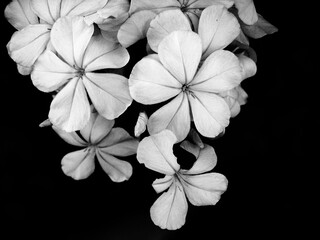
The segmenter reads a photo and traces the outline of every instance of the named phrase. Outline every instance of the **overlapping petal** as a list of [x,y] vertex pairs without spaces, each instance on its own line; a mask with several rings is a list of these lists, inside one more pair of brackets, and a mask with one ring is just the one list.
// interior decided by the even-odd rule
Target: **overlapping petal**
[[49,118],[52,123],[58,127],[68,132],[75,131],[81,129],[86,125],[89,120],[91,111],[89,103],[85,89],[82,81],[77,78],[74,78],[68,82],[68,83],[56,96],[53,100],[50,107]]
[[212,138],[215,137],[224,130],[225,127],[229,125],[230,112],[229,108],[226,102],[218,95],[204,92],[199,93],[195,92],[188,95],[190,104],[191,106],[193,119],[196,127],[200,134],[204,136]]
[[237,20],[235,16],[231,13],[222,5],[213,5],[203,10],[200,18],[198,32],[201,38],[202,43],[203,59],[204,59],[212,53],[217,50],[222,49],[229,45],[240,33],[240,25]]
[[87,143],[81,139],[77,133],[75,132],[67,132],[53,125],[52,127],[55,132],[66,142],[69,144],[80,147],[83,147],[87,145]]
[[39,22],[37,15],[33,12],[30,6],[30,0],[13,0],[13,1],[9,3],[6,7],[4,12],[5,16],[10,24],[16,28],[18,30],[20,30],[27,26],[31,24],[38,24]]
[[140,143],[137,150],[137,158],[139,162],[144,164],[148,168],[155,171],[168,175],[172,175],[176,173],[180,168],[179,164],[177,162],[176,158],[173,153],[172,147],[176,142],[176,136],[169,130],[164,130],[157,134],[144,138]]
[[49,40],[50,34],[49,35],[51,26],[46,24],[39,24],[35,25],[29,25],[19,31],[16,31],[12,36],[7,46],[8,52],[10,56],[16,63],[25,67],[31,67],[40,55],[46,48]]
[[102,168],[108,175],[112,181],[117,182],[122,182],[129,179],[131,177],[132,173],[132,168],[131,164],[125,161],[119,159],[109,154],[101,149],[97,149],[96,151],[96,155],[99,162]]
[[160,13],[150,22],[150,26],[147,32],[147,36],[148,42],[150,46],[153,51],[158,52],[158,46],[162,40],[163,39],[172,32],[178,30],[180,30],[191,31],[191,27],[189,22],[187,18],[180,9],[176,9],[172,10],[168,10]]
[[94,161],[95,153],[94,149],[90,148],[85,149],[72,152],[64,156],[61,163],[63,172],[68,176],[72,177],[76,180],[84,179],[91,175],[95,168]]
[[196,8],[203,9],[209,6],[217,4],[223,5],[228,8],[232,6],[234,2],[234,0],[189,0],[187,3],[187,7],[190,8]]
[[[67,0],[62,0],[61,5],[60,15],[61,17],[66,16],[86,16],[95,12],[102,8],[107,4],[108,0],[71,0],[73,1]],[[50,0],[53,1],[55,0]]]
[[30,5],[32,9],[39,17],[41,19],[51,25],[60,17],[60,12],[61,2],[64,0],[30,0]]
[[195,33],[191,31],[174,31],[162,40],[158,47],[158,51],[160,60],[163,65],[182,85],[190,82],[193,78],[197,70],[201,57],[201,40],[199,36]]
[[256,22],[258,21],[258,14],[257,14],[253,0],[234,0],[236,8],[238,9],[238,14],[240,18],[244,23],[248,25],[252,25]]
[[257,67],[255,63],[252,59],[248,57],[243,54],[239,54],[241,55],[238,55],[239,62],[242,69],[242,78],[245,79],[251,77],[255,75],[257,71]]
[[169,8],[176,8],[180,7],[180,3],[178,1],[174,0],[132,0],[131,3],[129,13],[130,11],[130,14],[140,11],[145,10],[151,10],[157,13],[158,13],[161,11],[163,11]]
[[174,177],[169,175],[164,176],[166,177],[160,179],[156,179],[152,184],[153,187],[156,192],[159,193],[164,191],[170,187],[173,183],[174,181]]
[[106,73],[91,73],[89,72],[84,75],[82,80],[85,86],[89,96],[94,106],[99,113],[104,117],[110,120],[118,117],[131,105],[132,101],[129,91],[128,84],[128,80],[124,77],[120,75],[116,74]]
[[179,142],[186,138],[189,132],[190,128],[190,116],[188,99],[186,94],[181,93],[168,103],[159,109],[154,113],[150,117],[148,123],[148,130],[151,135],[158,133],[165,129],[169,129],[174,133],[177,138],[178,143]]
[[175,96],[181,92],[181,83],[174,78],[163,66],[156,55],[149,55],[141,60],[136,64],[132,70],[129,80],[129,87],[131,96],[137,101],[144,104],[153,104],[165,101]]
[[171,186],[168,191],[162,194],[155,202],[151,207],[150,212],[151,218],[155,225],[156,225],[163,229],[174,230],[178,229],[185,224],[185,220],[188,208],[188,204],[185,195],[182,185],[176,180]]

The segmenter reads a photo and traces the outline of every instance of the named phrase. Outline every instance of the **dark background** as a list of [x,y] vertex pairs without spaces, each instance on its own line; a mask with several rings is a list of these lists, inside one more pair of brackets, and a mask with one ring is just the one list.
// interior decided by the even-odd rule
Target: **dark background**
[[[229,179],[229,186],[216,206],[200,207],[189,206],[186,224],[180,230],[172,231],[162,230],[153,224],[149,215],[149,209],[158,196],[150,185],[159,175],[145,168],[132,157],[128,158],[134,169],[132,177],[128,182],[114,184],[96,163],[96,171],[86,180],[76,181],[64,175],[61,169],[60,161],[64,155],[78,149],[65,143],[49,128],[39,128],[38,124],[46,119],[52,99],[50,95],[40,92],[33,86],[29,76],[20,76],[16,69],[16,65],[7,54],[6,45],[15,29],[1,15],[1,131],[0,192],[1,196],[0,215],[1,219],[0,232],[1,239],[35,238],[48,239],[146,239],[154,240],[171,239],[188,239],[195,235],[199,239],[223,239],[230,237],[260,239],[267,236],[289,238],[300,233],[307,234],[312,230],[311,226],[304,228],[309,219],[307,208],[311,202],[308,187],[315,177],[309,173],[314,159],[307,158],[306,133],[312,131],[311,117],[316,110],[309,107],[312,100],[311,89],[315,87],[316,78],[313,74],[317,67],[311,56],[316,48],[315,31],[312,24],[316,17],[312,12],[312,6],[278,3],[274,1],[255,1],[257,11],[278,28],[280,32],[251,42],[258,55],[258,71],[255,76],[244,81],[242,86],[249,95],[248,103],[242,109],[240,115],[231,120],[224,136],[211,142],[218,156],[218,163],[214,171],[224,174]],[[138,104],[133,104],[125,114],[117,121],[117,125],[125,128],[132,134],[139,108]],[[2,12],[9,1],[1,1]]]

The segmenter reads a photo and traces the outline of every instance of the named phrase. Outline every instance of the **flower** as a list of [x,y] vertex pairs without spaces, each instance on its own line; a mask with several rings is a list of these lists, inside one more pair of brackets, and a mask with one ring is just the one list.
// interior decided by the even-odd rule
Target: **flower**
[[216,137],[229,124],[230,112],[228,105],[218,94],[231,89],[239,85],[243,78],[242,68],[238,59],[233,53],[225,50],[218,50],[209,55],[203,63],[199,70],[198,69],[202,54],[202,45],[200,37],[195,33],[191,31],[175,31],[163,39],[158,48],[158,55],[154,54],[145,57],[134,66],[129,79],[129,87],[131,96],[138,102],[145,104],[153,104],[162,102],[172,98],[172,100],[151,115],[148,121],[148,130],[151,135],[166,129],[173,131],[179,141],[182,141],[187,135],[190,129],[190,122],[192,118],[199,133],[204,136],[209,137]]
[[229,8],[233,5],[233,0],[132,0],[129,11],[130,16],[127,21],[123,24],[119,30],[118,35],[118,40],[124,47],[128,47],[146,36],[150,21],[158,14],[164,11],[171,9],[180,9],[188,18],[193,27],[197,30],[198,20],[202,9],[215,4],[221,4]]
[[132,174],[132,166],[127,161],[120,160],[115,157],[123,157],[135,154],[138,146],[138,141],[133,138],[122,128],[113,128],[114,120],[107,120],[95,112],[91,114],[90,120],[86,126],[80,132],[82,138],[75,132],[66,132],[53,125],[53,128],[59,136],[69,144],[80,147],[85,147],[84,149],[72,152],[64,156],[62,160],[62,169],[65,174],[77,180],[86,178],[91,175],[95,168],[94,158],[96,157],[102,168],[114,182],[121,182],[129,179]]
[[51,31],[51,42],[54,50],[47,50],[40,56],[35,64],[31,76],[33,84],[40,90],[46,92],[59,91],[53,100],[50,107],[49,118],[52,124],[68,132],[82,129],[88,123],[90,116],[90,106],[87,94],[98,113],[109,120],[116,118],[123,113],[132,102],[128,88],[128,80],[124,77],[120,75],[108,73],[96,73],[97,70],[109,68],[122,68],[129,60],[129,55],[126,49],[115,43],[107,41],[100,35],[92,36],[95,29],[93,25],[88,26],[82,17],[68,17],[58,18]]
[[[27,69],[32,67],[34,63],[47,47],[50,39],[50,31],[54,24],[60,17],[67,16],[85,16],[94,12],[103,7],[108,0],[77,0],[73,1],[67,0],[58,0],[54,1],[40,0],[25,0],[27,1],[17,0],[19,1],[14,1],[8,5],[8,9],[6,13],[6,16],[11,24],[19,29],[12,36],[7,46],[8,52],[11,57],[17,64],[22,66]],[[28,21],[21,14],[22,11],[25,15]],[[27,21],[31,24],[26,25]]]
[[205,145],[202,149],[198,146],[185,141],[180,145],[186,150],[191,153],[196,157],[196,161],[189,170],[180,169],[180,165],[177,163],[177,159],[173,154],[172,148],[177,139],[173,133],[167,129],[159,133],[143,139],[140,143],[137,150],[137,158],[139,162],[144,164],[147,168],[160,173],[165,174],[165,177],[154,181],[152,185],[157,193],[162,192],[169,188],[169,190],[161,195],[152,206],[150,210],[151,219],[155,224],[164,229],[174,230],[179,228],[184,225],[188,207],[187,198],[194,206],[215,205],[219,200],[221,195],[227,188],[227,179],[221,174],[213,172],[206,173],[214,168],[217,162],[217,157],[214,150],[211,146]]
[[235,6],[238,10],[238,14],[240,19],[246,24],[248,25],[252,25],[258,21],[258,14],[257,14],[253,0],[234,0],[235,4]]

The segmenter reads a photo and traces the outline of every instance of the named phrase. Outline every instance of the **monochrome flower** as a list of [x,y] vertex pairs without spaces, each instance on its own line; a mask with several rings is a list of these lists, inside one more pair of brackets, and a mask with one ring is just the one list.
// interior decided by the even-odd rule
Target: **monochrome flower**
[[257,14],[253,0],[234,0],[235,4],[236,9],[237,8],[239,17],[244,23],[248,25],[252,25],[258,21],[258,14]]
[[138,146],[137,154],[137,158],[139,162],[144,164],[147,168],[160,173],[165,174],[165,177],[154,181],[152,185],[156,192],[161,193],[167,189],[169,190],[165,192],[155,201],[150,210],[151,219],[154,223],[163,229],[175,230],[184,225],[188,209],[187,198],[191,204],[196,206],[215,205],[219,200],[221,195],[227,188],[227,179],[221,174],[213,172],[207,173],[213,169],[217,162],[217,157],[214,150],[211,146],[205,145],[202,149],[198,146],[185,141],[180,145],[187,151],[191,153],[196,157],[196,161],[189,170],[183,170],[177,162],[177,158],[174,156],[172,148],[177,139],[173,133],[167,129],[159,133],[143,139]]
[[95,168],[95,157],[96,157],[102,168],[108,175],[113,182],[121,182],[129,179],[132,174],[132,167],[130,163],[119,159],[116,157],[124,157],[135,154],[138,146],[138,141],[133,138],[122,128],[113,128],[114,124],[114,120],[107,120],[95,112],[91,114],[90,120],[86,126],[80,132],[81,137],[75,132],[66,132],[53,125],[53,129],[57,132],[58,135],[68,143],[72,145],[86,148],[72,152],[64,156],[61,163],[63,172],[67,175],[77,180],[86,178],[91,175]]
[[118,40],[124,47],[128,47],[136,42],[141,39],[145,37],[151,20],[158,14],[164,11],[178,9],[186,15],[191,25],[197,30],[198,20],[202,10],[207,7],[216,4],[221,4],[229,8],[233,5],[233,0],[132,0],[129,11],[130,16],[127,21],[123,24],[119,30],[118,35]]
[[88,123],[90,116],[90,106],[88,96],[94,107],[100,115],[110,120],[116,118],[122,114],[132,102],[128,88],[128,80],[124,77],[120,75],[109,73],[96,73],[97,70],[112,68],[120,68],[126,65],[129,60],[129,55],[126,49],[115,43],[107,41],[100,35],[93,35],[94,29],[93,25],[87,25],[82,17],[65,17],[58,19],[52,28],[51,33],[51,42],[54,50],[46,50],[38,59],[34,65],[34,69],[31,75],[33,83],[39,90],[46,92],[59,91],[53,100],[50,107],[49,118],[52,124],[68,132],[82,129]]
[[203,63],[198,70],[202,54],[203,49],[200,37],[195,33],[191,31],[175,31],[162,40],[158,48],[158,55],[154,54],[145,57],[134,66],[129,79],[129,85],[130,93],[134,100],[143,104],[155,104],[171,99],[171,101],[162,107],[150,116],[147,126],[150,134],[154,134],[166,129],[171,130],[176,136],[178,141],[182,141],[187,135],[190,129],[190,121],[193,120],[197,129],[201,135],[208,137],[216,137],[229,124],[230,112],[228,105],[218,94],[231,89],[239,85],[243,78],[242,68],[238,59],[233,53],[223,50],[214,51]]
[[[16,63],[26,68],[31,68],[37,59],[47,47],[50,39],[50,32],[53,25],[60,17],[67,16],[85,16],[94,12],[103,7],[108,0],[76,0],[72,1],[68,0],[58,0],[54,1],[40,0],[28,0],[24,1],[21,0],[17,1],[13,1],[9,6],[6,15],[10,22],[12,24],[19,29],[12,36],[7,46],[9,54]],[[27,21],[31,24],[26,25]]]

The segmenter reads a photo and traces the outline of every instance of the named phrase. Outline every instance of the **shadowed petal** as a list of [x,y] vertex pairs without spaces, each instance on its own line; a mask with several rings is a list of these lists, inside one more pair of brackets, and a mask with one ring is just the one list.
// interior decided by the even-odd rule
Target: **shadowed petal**
[[69,144],[80,147],[83,147],[87,145],[87,143],[80,138],[76,132],[67,132],[58,128],[57,127],[53,125],[52,127],[55,132],[66,142]]
[[228,8],[232,6],[234,4],[234,0],[190,0],[188,4],[188,8],[197,8],[202,9],[215,4],[221,4]]
[[238,9],[238,14],[240,18],[245,24],[250,25],[251,25],[258,21],[258,17],[253,0],[234,0],[236,8]]
[[137,154],[137,158],[139,162],[144,164],[148,168],[154,171],[168,175],[174,175],[180,168],[176,158],[173,153],[173,146],[176,142],[176,137],[170,130],[165,130],[157,134],[146,137],[141,141],[138,147]]
[[238,60],[239,58],[240,65],[242,69],[242,75],[243,79],[245,79],[251,77],[255,75],[257,71],[257,67],[255,63],[252,59],[248,57],[243,54],[239,54],[241,55],[238,55]]
[[178,229],[184,225],[188,208],[188,204],[186,199],[185,194],[181,185],[177,180],[171,186],[168,191],[162,194],[151,207],[150,212],[151,218],[155,225],[156,225],[163,229],[174,230]]
[[85,149],[73,152],[70,153],[64,156],[61,163],[63,172],[68,176],[72,177],[73,179],[78,180],[84,179],[91,175],[95,168],[94,161],[95,152],[94,149],[88,148]]
[[162,192],[171,186],[174,181],[174,177],[172,176],[166,175],[165,177],[160,179],[156,179],[152,184],[152,186],[157,193],[161,193]]

